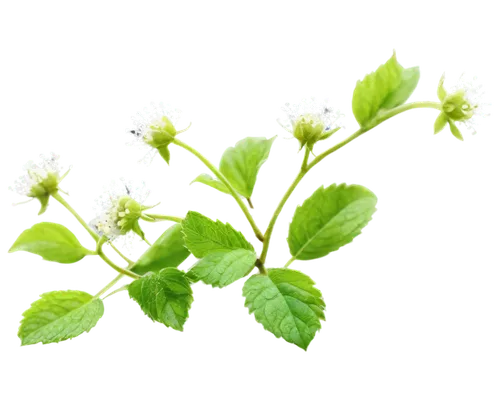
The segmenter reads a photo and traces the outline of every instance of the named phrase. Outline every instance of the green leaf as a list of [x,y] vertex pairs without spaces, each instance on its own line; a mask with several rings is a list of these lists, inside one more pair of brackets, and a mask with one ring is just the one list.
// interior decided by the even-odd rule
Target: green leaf
[[307,260],[323,257],[350,242],[361,233],[361,229],[367,225],[376,209],[377,198],[372,192],[362,186],[354,185],[348,186],[342,184],[338,186],[334,184],[326,188],[321,187],[309,198],[302,205],[297,208],[289,229],[289,235],[287,239],[292,256],[296,259]]
[[78,336],[85,332],[89,332],[96,324],[98,320],[102,317],[104,310],[103,302],[99,298],[95,298],[89,294],[81,291],[67,290],[69,291],[56,291],[42,294],[40,299],[31,304],[31,307],[23,313],[23,318],[19,330],[18,335],[22,342],[22,345],[29,345],[41,342],[42,344],[55,343]]
[[149,273],[140,279],[133,281],[129,286],[128,290],[130,297],[136,301],[147,316],[148,316],[154,321],[160,322],[169,327],[181,331],[188,317],[188,312],[193,301],[192,290],[184,272],[174,268],[166,268],[156,273]]
[[464,140],[464,139],[460,131],[454,122],[454,121],[449,120],[450,129],[452,134],[458,139],[462,141]]
[[174,224],[165,231],[155,243],[144,252],[135,264],[132,270],[138,274],[142,275],[148,272],[156,272],[168,267],[177,267],[189,256],[190,252],[186,248],[181,224]]
[[402,67],[395,55],[390,57],[371,71],[366,72],[354,86],[351,92],[350,106],[352,114],[358,125],[364,126],[368,124],[377,114],[390,94],[394,92],[401,84],[402,76]]
[[262,324],[266,330],[270,331],[278,338],[282,337],[287,341],[297,345],[305,351],[317,332],[321,327],[320,321],[325,319],[324,313],[325,305],[319,290],[314,287],[314,282],[306,275],[298,271],[287,269],[268,269],[268,275],[254,275],[245,282],[243,289],[243,295],[246,299],[245,306],[249,308],[250,313],[254,312],[256,320]]
[[445,113],[441,112],[435,121],[434,128],[434,134],[436,134],[440,132],[445,127],[448,122],[448,119]]
[[231,147],[226,150],[223,155],[220,162],[220,170],[239,194],[246,198],[250,198],[253,192],[259,170],[262,165],[268,158],[274,138],[268,139],[260,137],[248,137],[236,143],[235,147]]
[[413,68],[404,69],[402,70],[401,81],[399,87],[389,95],[385,100],[381,107],[381,108],[386,109],[390,109],[398,106],[406,102],[411,95],[415,89],[419,81],[420,76],[420,72],[419,67],[411,67]]
[[190,183],[194,183],[197,182],[202,183],[216,189],[223,193],[230,194],[230,193],[226,186],[220,181],[214,178],[207,174],[201,174]]
[[421,67],[417,65],[403,66],[399,61],[399,56],[395,53],[374,69],[365,73],[355,85],[351,92],[351,96],[350,105],[353,117],[359,125],[364,126],[369,125],[370,121],[383,109],[390,109],[398,106],[408,100],[420,84],[422,75]]
[[254,250],[252,245],[247,241],[241,233],[237,231],[229,224],[224,224],[217,220],[215,222],[199,213],[190,211],[182,222],[182,226],[185,237],[186,246],[196,258],[202,258],[211,253],[221,251],[227,251],[239,249]]
[[254,251],[242,249],[228,251],[220,251],[209,254],[195,264],[188,272],[188,278],[194,282],[201,280],[205,283],[213,286],[221,288],[226,286],[245,276],[254,268],[257,257]]
[[83,247],[72,232],[65,227],[55,223],[43,222],[45,223],[39,223],[24,231],[17,239],[8,252],[25,251],[40,255],[44,260],[62,263],[73,263],[78,261],[87,255],[94,253]]

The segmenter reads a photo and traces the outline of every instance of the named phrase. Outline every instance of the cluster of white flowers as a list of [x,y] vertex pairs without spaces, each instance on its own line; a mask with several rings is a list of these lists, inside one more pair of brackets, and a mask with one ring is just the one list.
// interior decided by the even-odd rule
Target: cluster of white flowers
[[[60,156],[54,153],[40,154],[37,160],[31,160],[23,166],[23,174],[14,181],[13,185],[8,188],[22,196],[35,197],[34,188],[38,185],[42,184],[49,178],[53,178],[59,183],[65,175],[60,175],[64,171],[63,166],[60,161]],[[65,172],[70,170],[68,167]]]
[[132,118],[133,127],[128,132],[131,139],[128,143],[139,147],[144,155],[140,161],[147,163],[151,161],[157,152],[156,148],[151,145],[153,131],[164,128],[168,120],[175,128],[180,123],[182,123],[183,114],[179,109],[170,106],[166,106],[162,103],[152,103],[134,116]]

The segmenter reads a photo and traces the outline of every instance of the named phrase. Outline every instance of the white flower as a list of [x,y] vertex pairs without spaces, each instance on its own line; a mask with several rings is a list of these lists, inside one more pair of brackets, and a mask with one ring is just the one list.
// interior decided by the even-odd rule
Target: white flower
[[148,207],[143,206],[143,202],[147,199],[149,192],[146,188],[144,182],[132,182],[121,179],[118,181],[112,181],[106,188],[105,192],[97,199],[95,208],[97,216],[89,224],[96,232],[100,236],[106,236],[110,241],[133,232],[137,234],[144,240],[144,235],[139,226],[139,220],[142,214],[142,211]]
[[[448,72],[446,66],[442,66],[437,80],[433,81],[433,100],[443,103],[443,108],[435,111],[434,116],[432,130],[432,134],[436,136],[449,134],[460,142],[467,140],[467,136],[480,136],[481,121],[486,120],[496,120],[496,96],[488,96],[488,81],[481,79],[480,72],[466,72],[463,65],[458,64],[456,68],[456,79],[452,80],[448,79]],[[454,110],[450,103],[462,103],[463,118],[457,118],[458,109]],[[445,113],[449,120],[445,121]],[[423,97],[417,96],[421,99],[425,100]]]
[[153,96],[150,102],[146,104],[137,104],[136,108],[136,112],[129,113],[129,117],[127,121],[120,121],[120,133],[122,144],[128,151],[135,152],[137,156],[134,165],[138,167],[151,167],[155,164],[159,164],[159,159],[154,147],[147,143],[146,140],[151,137],[152,129],[163,126],[165,117],[174,125],[177,131],[177,135],[185,134],[191,130],[191,113],[187,112],[183,105],[175,104],[172,98],[167,96]]
[[352,121],[350,115],[344,111],[344,106],[336,103],[334,97],[320,96],[299,96],[291,97],[281,96],[280,103],[273,112],[273,129],[280,137],[284,142],[293,142],[297,139],[292,135],[297,122],[303,119],[314,121],[317,125],[322,124],[326,132],[334,128],[348,128],[352,126]]
[[65,171],[60,161],[60,156],[54,153],[40,154],[37,160],[31,160],[23,166],[24,173],[19,178],[15,180],[13,184],[9,189],[22,196],[30,197],[30,201],[36,198],[41,202],[42,206],[39,214],[43,213],[47,207],[50,195],[60,190],[59,185],[69,171],[68,167]]
[[457,67],[457,79],[448,81],[446,85],[449,93],[455,92],[461,89],[465,90],[465,99],[470,103],[472,107],[476,107],[474,110],[474,115],[471,119],[464,121],[455,121],[455,123],[465,136],[479,136],[480,121],[496,119],[496,97],[492,96],[488,96],[488,81],[481,80],[479,72],[469,72],[461,71],[460,73]]

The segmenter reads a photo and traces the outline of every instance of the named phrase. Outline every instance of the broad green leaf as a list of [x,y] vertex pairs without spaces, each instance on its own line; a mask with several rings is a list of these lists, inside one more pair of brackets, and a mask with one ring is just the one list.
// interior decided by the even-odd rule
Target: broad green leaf
[[361,126],[371,120],[379,111],[382,105],[389,95],[397,89],[401,81],[401,77],[403,69],[396,59],[394,54],[386,63],[382,65],[375,71],[365,76],[363,80],[357,82],[353,95],[352,106],[354,115]]
[[250,313],[254,312],[256,320],[262,324],[266,330],[270,331],[278,338],[282,337],[287,341],[297,345],[305,351],[317,332],[321,327],[320,321],[325,319],[324,313],[325,305],[319,290],[314,287],[314,282],[306,275],[298,271],[287,269],[268,269],[268,275],[254,275],[245,282],[243,289],[243,295],[246,299],[245,306],[249,308]]
[[95,298],[90,294],[79,291],[69,290],[67,291],[56,291],[42,294],[40,299],[31,304],[31,307],[23,313],[23,318],[19,330],[18,335],[22,342],[22,345],[29,345],[41,342],[42,344],[55,343],[78,336],[83,333],[91,330],[96,324],[98,320],[102,317],[104,310],[103,302],[99,298]]
[[386,109],[390,109],[398,106],[406,102],[411,95],[415,89],[419,81],[420,76],[420,72],[419,67],[411,67],[413,68],[404,69],[402,70],[401,81],[399,87],[389,95],[385,100],[381,107],[381,108]]
[[224,224],[217,220],[215,222],[199,213],[190,211],[182,222],[182,226],[185,237],[186,246],[196,258],[202,258],[211,253],[219,251],[227,251],[239,249],[254,250],[252,245],[247,241],[241,233],[237,231],[229,224]]
[[201,174],[190,183],[192,183],[197,182],[202,183],[218,190],[224,193],[229,194],[231,194],[230,193],[226,186],[220,181],[214,178],[207,174]]
[[454,121],[449,120],[450,129],[452,134],[458,139],[462,141],[464,140],[462,135],[460,131],[454,122]]
[[440,132],[446,125],[448,123],[448,119],[445,113],[441,112],[435,121],[434,128],[434,134],[436,134]]
[[54,223],[43,222],[35,225],[29,229],[25,230],[17,239],[8,252],[25,251],[40,255],[44,260],[62,263],[73,263],[78,261],[87,255],[92,254],[92,252],[82,246],[73,233],[64,226]]
[[243,249],[228,251],[220,251],[209,254],[195,264],[188,272],[188,278],[193,281],[202,281],[215,287],[224,287],[247,275],[254,267],[257,257],[254,251]]
[[134,265],[133,271],[141,275],[142,275],[148,272],[156,272],[168,267],[177,267],[189,256],[190,252],[186,248],[181,224],[174,224],[165,231],[155,243],[144,252]]
[[188,317],[188,312],[191,306],[193,299],[191,287],[185,273],[175,268],[166,268],[158,272],[147,274],[141,278],[132,282],[128,288],[129,296],[139,304],[144,313],[154,321],[160,322],[169,327],[181,331]]
[[289,235],[287,239],[292,256],[296,259],[307,260],[323,257],[350,242],[361,233],[361,229],[367,225],[376,209],[377,198],[372,192],[362,186],[354,185],[348,186],[342,184],[338,186],[334,184],[326,188],[321,187],[309,198],[302,205],[297,208],[289,228]]
[[275,137],[268,139],[264,138],[248,137],[236,143],[235,147],[231,147],[226,150],[223,155],[220,162],[220,170],[239,194],[246,198],[250,198],[253,192],[259,170],[263,163],[267,160]]

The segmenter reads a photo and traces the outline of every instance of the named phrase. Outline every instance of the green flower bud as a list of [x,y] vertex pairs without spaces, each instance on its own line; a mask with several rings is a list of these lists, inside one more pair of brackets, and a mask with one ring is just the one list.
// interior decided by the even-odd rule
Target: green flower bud
[[300,146],[301,148],[307,145],[307,147],[312,148],[314,144],[318,141],[323,134],[324,130],[324,125],[321,120],[314,115],[306,115],[298,118],[293,124],[293,134],[295,138],[299,140]]
[[166,116],[162,116],[159,120],[153,121],[146,132],[144,136],[144,141],[149,145],[155,148],[164,147],[171,143],[174,139],[177,133],[176,129],[170,120]]
[[442,103],[442,108],[444,113],[451,119],[455,121],[463,121],[468,120],[474,116],[474,112],[477,106],[470,103],[466,97],[466,94],[464,90],[460,90],[454,93],[449,94],[445,97]]
[[132,199],[128,196],[122,196],[117,202],[116,207],[112,211],[112,216],[116,224],[119,228],[122,235],[127,233],[132,230],[137,223],[140,218],[142,213],[141,206],[138,202]]
[[128,196],[123,196],[114,201],[113,199],[111,207],[105,210],[100,216],[93,220],[90,224],[96,231],[99,235],[103,235],[112,240],[119,236],[125,235],[131,231],[136,231],[142,214],[142,207],[140,203]]
[[32,170],[28,170],[27,172],[33,183],[31,185],[26,195],[27,198],[32,198],[36,199],[40,202],[40,206],[36,214],[38,216],[42,215],[46,213],[53,195],[58,192],[60,184],[61,184],[59,174],[55,172],[45,171],[40,172]]

